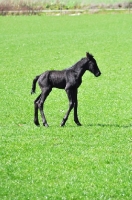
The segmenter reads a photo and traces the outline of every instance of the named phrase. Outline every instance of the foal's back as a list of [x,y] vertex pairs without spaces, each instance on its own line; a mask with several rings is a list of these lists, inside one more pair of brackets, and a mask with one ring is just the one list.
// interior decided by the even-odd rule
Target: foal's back
[[82,82],[81,77],[79,77],[80,70],[83,70],[82,66],[84,66],[86,64],[87,60],[87,58],[82,58],[82,59],[69,68],[61,70],[52,70],[44,72],[39,78],[38,81],[38,83],[41,89],[44,88],[53,88],[53,87],[61,89],[66,89],[67,87],[74,88],[78,88]]
[[45,87],[49,87],[51,88],[56,87],[54,88],[64,89],[66,85],[66,71],[64,70],[58,71],[60,70],[50,70],[52,71],[48,71],[44,72],[40,77],[39,76],[38,83],[41,89]]

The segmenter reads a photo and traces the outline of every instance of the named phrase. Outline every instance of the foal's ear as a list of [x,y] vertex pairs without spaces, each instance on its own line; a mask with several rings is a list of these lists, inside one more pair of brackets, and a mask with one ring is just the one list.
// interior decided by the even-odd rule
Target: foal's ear
[[89,53],[87,51],[86,53],[86,57],[88,58],[89,57]]

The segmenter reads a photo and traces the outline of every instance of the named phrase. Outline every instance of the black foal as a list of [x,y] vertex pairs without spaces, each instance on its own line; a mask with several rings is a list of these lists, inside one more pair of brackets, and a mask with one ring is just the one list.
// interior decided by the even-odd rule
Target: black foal
[[79,126],[81,126],[81,124],[79,121],[77,112],[78,102],[77,97],[78,87],[81,85],[82,81],[82,77],[86,70],[88,70],[94,74],[97,77],[101,75],[101,73],[97,65],[96,61],[92,55],[86,52],[86,56],[87,57],[83,58],[71,67],[60,71],[56,70],[47,71],[40,75],[35,77],[33,81],[32,87],[31,94],[35,93],[37,80],[42,92],[41,93],[36,99],[34,102],[34,121],[35,125],[39,126],[38,115],[38,110],[39,108],[41,114],[42,120],[44,126],[48,127],[48,123],[47,123],[43,109],[44,102],[49,94],[53,88],[65,89],[66,92],[69,100],[69,106],[68,110],[61,123],[61,126],[64,126],[72,109],[74,108],[74,119],[75,123]]

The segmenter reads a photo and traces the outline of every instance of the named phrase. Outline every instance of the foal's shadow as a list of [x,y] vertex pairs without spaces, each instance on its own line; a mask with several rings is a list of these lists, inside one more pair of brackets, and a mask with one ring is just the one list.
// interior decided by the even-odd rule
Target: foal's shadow
[[124,123],[124,125],[114,124],[103,124],[97,123],[99,124],[82,124],[82,126],[78,126],[77,126],[73,124],[74,125],[69,125],[69,124],[63,127],[66,128],[70,128],[68,127],[72,128],[76,128],[75,127],[79,128],[80,127],[80,128],[83,127],[99,127],[106,128],[104,127],[109,128],[107,127],[111,128],[109,127],[113,128],[112,127],[118,128],[122,128],[127,129],[128,128],[132,128],[132,124],[125,125]]
[[113,124],[102,124],[98,123],[100,124],[88,124],[84,126],[93,127],[109,127],[122,128],[132,128],[132,124],[125,125]]

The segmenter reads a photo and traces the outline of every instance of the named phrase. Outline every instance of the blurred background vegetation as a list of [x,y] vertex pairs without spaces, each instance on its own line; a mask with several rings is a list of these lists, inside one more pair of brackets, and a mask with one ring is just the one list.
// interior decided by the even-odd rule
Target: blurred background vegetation
[[132,1],[126,0],[0,0],[0,13],[1,15],[14,14],[18,15],[21,14],[39,14],[43,12],[45,10],[53,11],[54,10],[75,10],[79,9],[83,10],[96,9],[131,9],[132,7]]

